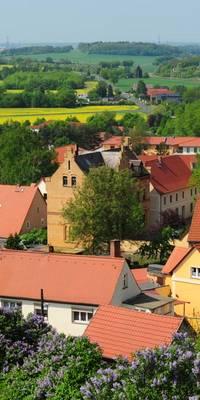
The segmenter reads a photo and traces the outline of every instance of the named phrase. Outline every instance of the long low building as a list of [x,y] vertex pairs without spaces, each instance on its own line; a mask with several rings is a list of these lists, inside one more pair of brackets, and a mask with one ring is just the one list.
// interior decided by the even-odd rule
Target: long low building
[[0,306],[9,308],[20,307],[25,318],[30,313],[43,314],[51,325],[59,332],[75,336],[83,334],[88,324],[100,305],[108,305],[123,306],[130,310],[138,310],[152,313],[173,315],[173,299],[168,297],[154,296],[150,294],[144,296],[133,275],[125,259],[118,257],[83,256],[25,251],[0,250]]

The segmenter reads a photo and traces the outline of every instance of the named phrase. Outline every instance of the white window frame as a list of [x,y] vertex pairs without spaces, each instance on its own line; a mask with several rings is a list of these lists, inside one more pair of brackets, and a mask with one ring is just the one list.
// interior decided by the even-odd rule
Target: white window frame
[[195,279],[200,279],[200,267],[194,266],[192,266],[191,269],[191,277]]
[[12,310],[15,309],[20,309],[21,311],[22,307],[22,303],[21,301],[13,300],[9,300],[3,299],[2,298],[1,303],[2,308],[7,308]]
[[[76,309],[72,309],[72,322],[78,324],[87,324],[89,323],[91,319],[94,314],[94,310],[78,309],[78,308]],[[78,313],[79,315],[79,319],[76,319],[75,317],[75,313]],[[82,315],[80,314],[85,314],[85,319],[86,320],[82,319]],[[89,318],[89,314],[92,314],[91,318]]]

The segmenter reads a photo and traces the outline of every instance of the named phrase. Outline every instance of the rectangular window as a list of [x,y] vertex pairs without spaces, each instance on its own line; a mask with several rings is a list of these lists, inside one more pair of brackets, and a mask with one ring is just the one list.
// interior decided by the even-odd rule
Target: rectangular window
[[195,196],[197,193],[197,188],[195,188]]
[[193,189],[191,187],[190,191],[191,197],[193,194]]
[[192,214],[193,210],[193,203],[191,203],[190,206],[190,211]]
[[178,213],[179,209],[177,208],[176,207],[175,211],[178,216]]
[[184,190],[182,193],[182,197],[184,200]]
[[191,276],[194,278],[196,278],[200,279],[200,268],[198,267],[192,267],[191,270]]
[[172,195],[170,195],[170,203],[172,203]]
[[85,310],[72,310],[72,322],[79,323],[88,323],[92,317],[93,315],[93,311]]
[[178,201],[178,193],[176,193],[176,201]]
[[76,186],[77,182],[77,180],[75,176],[72,176],[71,180],[71,184],[74,188]]
[[166,197],[163,198],[164,205],[166,205]]
[[[35,304],[34,307],[34,313],[37,315],[42,315],[42,313],[41,304]],[[45,319],[47,320],[48,318],[48,304],[46,303],[44,303],[44,314],[43,314]]]
[[28,230],[31,226],[30,221],[26,221],[26,228],[28,228]]
[[64,187],[68,186],[68,177],[67,176],[63,176],[63,185]]
[[123,289],[129,288],[128,287],[128,274],[127,273],[123,275]]
[[68,162],[68,170],[70,170],[71,166],[71,164],[69,160]]
[[12,300],[14,301],[6,300],[2,300],[2,306],[3,308],[7,308],[12,310],[15,309],[20,309],[21,311],[22,306],[22,302],[20,301],[16,301]]

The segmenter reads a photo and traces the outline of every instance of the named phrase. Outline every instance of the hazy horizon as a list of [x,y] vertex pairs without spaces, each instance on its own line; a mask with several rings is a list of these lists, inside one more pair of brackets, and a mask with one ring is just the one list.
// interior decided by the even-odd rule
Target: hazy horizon
[[169,0],[165,4],[158,0],[124,0],[123,3],[117,3],[113,0],[97,2],[97,0],[74,0],[73,2],[68,0],[39,0],[18,0],[5,2],[0,0],[0,43],[8,41],[14,43],[71,43],[101,41],[133,41],[171,43],[200,43],[200,26],[199,22],[200,8],[200,2],[197,0],[190,0],[190,3],[183,0]]

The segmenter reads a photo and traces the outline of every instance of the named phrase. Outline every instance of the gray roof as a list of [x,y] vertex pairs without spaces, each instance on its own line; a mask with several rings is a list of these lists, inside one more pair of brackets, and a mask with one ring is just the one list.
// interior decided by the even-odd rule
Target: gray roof
[[143,292],[142,293],[135,297],[130,299],[123,303],[123,306],[130,307],[128,308],[133,308],[148,309],[153,311],[154,310],[165,305],[166,304],[174,302],[174,299],[170,297],[164,297],[156,294],[152,294],[152,291],[150,294]]
[[102,156],[101,152],[92,152],[90,153],[82,154],[75,157],[75,160],[77,164],[83,172],[88,173],[90,168],[93,167],[98,167],[104,165],[105,165],[104,160]]

